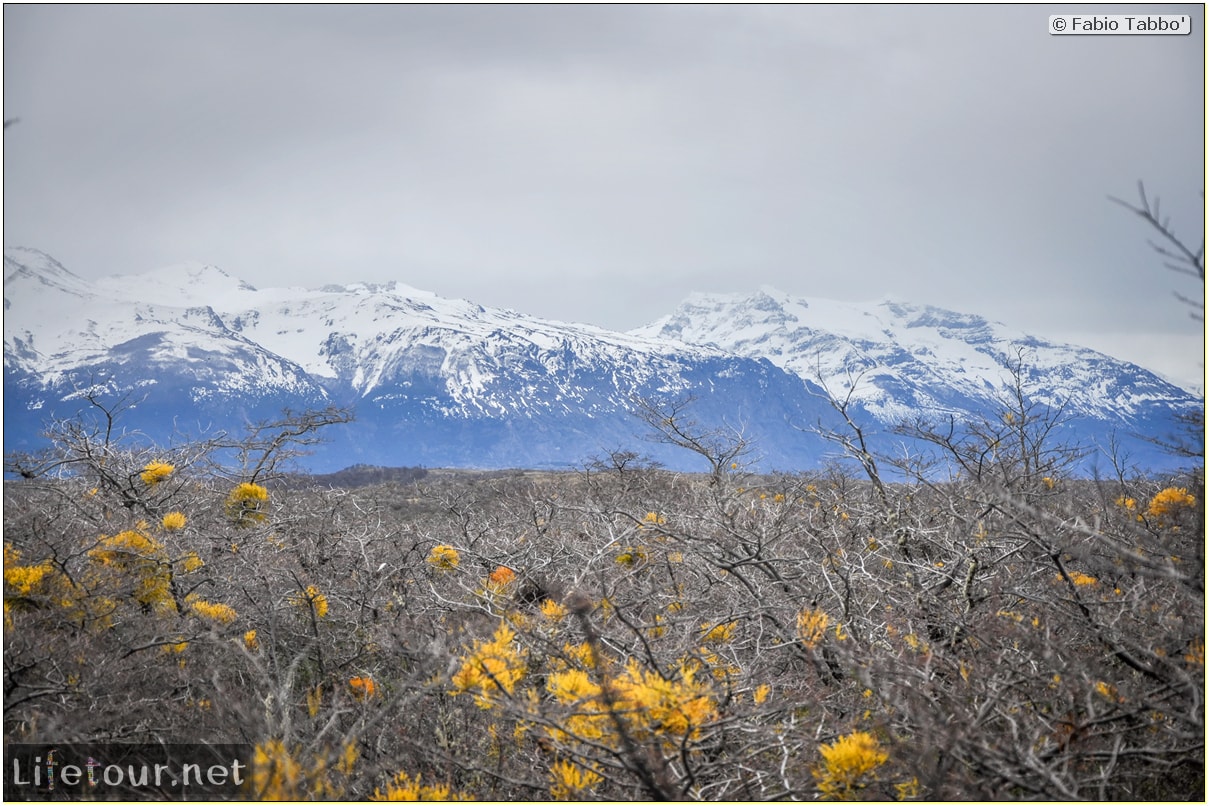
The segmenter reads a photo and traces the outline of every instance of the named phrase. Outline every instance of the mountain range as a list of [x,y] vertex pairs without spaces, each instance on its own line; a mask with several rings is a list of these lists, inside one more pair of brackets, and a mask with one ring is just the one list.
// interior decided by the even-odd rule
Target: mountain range
[[[306,463],[320,473],[354,464],[552,468],[576,466],[610,451],[631,450],[677,469],[705,470],[700,457],[650,438],[652,428],[635,414],[640,400],[687,404],[686,413],[703,428],[741,434],[752,444],[754,469],[804,470],[820,467],[838,454],[814,429],[840,427],[826,394],[851,395],[850,413],[868,429],[874,448],[902,450],[892,425],[920,415],[963,419],[996,416],[1017,364],[1031,400],[1065,411],[1064,437],[1095,447],[1115,439],[1141,467],[1159,471],[1179,464],[1149,441],[1174,433],[1176,416],[1202,406],[1201,399],[1141,368],[1085,348],[1050,343],[980,317],[890,300],[864,304],[797,298],[767,287],[745,295],[695,294],[664,318],[628,333],[548,320],[443,297],[398,283],[258,289],[213,266],[187,263],[147,273],[85,280],[37,249],[5,248],[4,450],[37,450],[46,420],[74,416],[88,405],[82,395],[95,390],[134,401],[121,425],[153,442],[240,429],[244,424],[307,408],[335,405],[353,409],[355,422],[328,428],[327,441]],[[1080,469],[1106,468],[1103,454],[1093,450]]]

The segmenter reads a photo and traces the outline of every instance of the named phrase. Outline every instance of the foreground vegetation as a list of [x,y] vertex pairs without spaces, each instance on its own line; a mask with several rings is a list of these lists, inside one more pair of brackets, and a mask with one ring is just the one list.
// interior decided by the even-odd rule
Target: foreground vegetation
[[339,414],[313,413],[258,427],[243,440],[192,440],[156,452],[116,438],[115,411],[94,400],[103,418],[56,425],[53,455],[10,458],[4,510],[4,728],[6,742],[245,742],[257,745],[248,797],[299,799],[1201,799],[1204,795],[1204,539],[1202,471],[1165,479],[1138,478],[1121,467],[1112,480],[1078,480],[1062,474],[1070,450],[1051,444],[1056,421],[1020,400],[998,422],[947,431],[931,427],[936,456],[903,459],[891,484],[858,429],[844,444],[858,461],[822,473],[768,477],[745,472],[743,439],[698,430],[682,407],[648,409],[655,432],[708,460],[708,473],[675,475],[618,451],[568,473],[421,473],[344,489],[284,476],[284,461]]

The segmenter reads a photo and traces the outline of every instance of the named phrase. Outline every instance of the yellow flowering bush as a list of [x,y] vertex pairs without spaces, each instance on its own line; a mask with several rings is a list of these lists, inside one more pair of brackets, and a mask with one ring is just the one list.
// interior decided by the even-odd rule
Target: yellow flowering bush
[[620,676],[608,678],[608,692],[583,668],[568,667],[547,675],[546,689],[558,703],[573,709],[554,726],[547,729],[549,737],[567,746],[577,742],[604,743],[617,746],[616,727],[609,703],[612,699],[613,714],[623,718],[630,732],[637,738],[664,737],[699,738],[701,729],[718,718],[717,702],[708,681],[696,678],[700,664],[683,663],[671,674],[666,676],[643,666],[637,659],[631,658]]
[[229,624],[236,620],[237,614],[235,610],[226,604],[209,602],[199,599],[189,602],[190,610],[202,618],[224,625]]
[[501,691],[511,696],[516,685],[525,675],[527,667],[527,650],[518,647],[515,641],[516,633],[505,623],[501,621],[490,642],[476,641],[472,650],[463,660],[458,670],[453,676],[450,694],[455,696],[466,692],[473,693],[476,704],[483,709],[492,709]]
[[340,800],[344,792],[343,781],[353,770],[358,754],[355,743],[350,742],[336,755],[335,765],[329,765],[326,752],[319,751],[310,760],[304,759],[300,748],[292,749],[279,739],[272,739],[256,745],[245,782],[246,791],[253,799],[271,801]]
[[305,590],[292,594],[289,600],[292,605],[302,608],[312,607],[317,618],[324,618],[328,612],[328,601],[326,596],[320,592],[316,585],[308,585]]
[[808,609],[800,612],[797,618],[797,632],[804,645],[809,649],[815,649],[826,633],[830,620],[829,615],[821,610],[813,609]]
[[568,668],[560,671],[551,673],[547,678],[546,687],[558,702],[565,704],[575,704],[598,697],[601,692],[600,686],[593,682],[586,671],[576,668]]
[[6,563],[3,571],[5,583],[14,589],[19,596],[29,596],[48,574],[52,573],[53,569],[49,562],[33,566],[10,565]]
[[469,801],[474,799],[462,793],[453,791],[449,784],[425,784],[421,782],[422,775],[417,775],[414,779],[405,772],[399,772],[385,790],[376,788],[369,800],[378,802],[387,801]]
[[105,565],[117,564],[136,559],[158,557],[162,552],[163,546],[153,538],[138,530],[127,530],[112,536],[102,535],[97,546],[89,552],[90,557]]
[[187,519],[185,515],[177,510],[164,515],[161,521],[162,527],[169,531],[177,531],[183,529],[187,523]]
[[590,791],[603,780],[602,776],[594,770],[567,760],[559,760],[550,767],[551,784],[550,789],[551,798],[558,800],[581,799],[582,794]]
[[[14,612],[40,608],[40,604],[28,597],[39,595],[55,598],[74,616],[93,616],[82,608],[73,588],[67,578],[57,574],[48,560],[35,565],[19,565],[20,552],[6,542],[4,549],[4,582],[10,589],[3,598],[4,627],[9,630],[15,626]],[[95,611],[99,609],[104,625],[108,624],[106,613],[112,610],[112,603],[102,597],[92,597],[90,610]]]
[[617,564],[625,566],[632,566],[639,565],[646,561],[648,554],[643,548],[628,547],[616,556],[615,560]]
[[243,482],[232,489],[227,498],[227,513],[239,525],[248,525],[266,520],[268,515],[265,511],[269,497],[267,489],[260,485],[250,482]]
[[547,598],[542,601],[540,608],[541,614],[547,619],[554,622],[560,622],[567,614],[567,609],[561,604],[550,598]]
[[627,663],[624,675],[615,681],[615,687],[637,735],[641,736],[649,732],[657,734],[667,733],[696,738],[701,728],[717,718],[717,705],[707,682],[695,680],[695,671],[690,665],[682,665],[675,676],[665,677],[654,671],[643,667],[632,657]]
[[702,625],[702,643],[725,644],[732,640],[733,634],[738,624],[736,620],[715,625],[705,624]]
[[590,669],[595,668],[594,657],[590,645],[586,643],[582,642],[577,644],[565,643],[563,646],[563,654],[567,661],[559,659],[558,663],[563,666],[568,660],[570,664],[581,668]]
[[452,571],[458,567],[460,560],[460,556],[457,550],[450,546],[446,545],[438,545],[431,549],[425,561],[432,567],[440,571]]
[[1147,514],[1156,518],[1167,516],[1172,514],[1183,508],[1191,508],[1196,506],[1197,502],[1196,498],[1188,493],[1186,488],[1178,488],[1170,487],[1162,490],[1153,497],[1148,506]]
[[95,566],[111,572],[113,581],[133,580],[134,586],[132,597],[141,605],[159,610],[175,610],[176,606],[171,593],[172,565],[165,556],[162,544],[138,528],[121,532],[113,536],[102,535],[96,546],[87,553]]
[[888,761],[889,754],[881,748],[877,739],[870,733],[858,731],[840,737],[831,743],[818,746],[822,761],[811,771],[819,791],[825,800],[850,800],[858,791],[877,779],[877,769]]
[[570,711],[545,731],[550,738],[567,746],[576,741],[599,742],[607,736],[612,737],[613,725],[606,706],[601,698],[602,690],[583,669],[569,668],[549,674],[545,687],[559,704],[570,707]]
[[177,561],[184,573],[191,573],[205,566],[205,564],[195,552],[188,552]]
[[1068,574],[1071,580],[1076,586],[1085,587],[1097,585],[1097,578],[1079,571],[1073,571]]
[[167,479],[175,470],[175,466],[168,463],[158,461],[154,461],[147,464],[140,473],[140,477],[144,483],[150,486],[154,486]]

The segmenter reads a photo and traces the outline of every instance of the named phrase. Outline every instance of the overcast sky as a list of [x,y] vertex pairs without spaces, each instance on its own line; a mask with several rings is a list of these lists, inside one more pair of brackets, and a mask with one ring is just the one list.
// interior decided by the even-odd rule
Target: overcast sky
[[669,312],[691,291],[751,291],[766,283],[797,295],[861,301],[889,296],[983,315],[1040,335],[1078,341],[1183,378],[1202,378],[1204,330],[1171,293],[1201,296],[1204,286],[1165,270],[1146,244],[1147,229],[1106,196],[1136,200],[1138,179],[1159,195],[1175,229],[1196,249],[1203,237],[1205,50],[1203,6],[1137,6],[1141,11],[1192,14],[1191,36],[1050,36],[1049,13],[1130,12],[1129,6],[322,6],[4,5],[4,117],[21,119],[4,134],[4,245],[40,248],[83,277],[133,273],[190,260],[212,263],[259,287],[395,280],[438,293],[552,318],[628,330]]

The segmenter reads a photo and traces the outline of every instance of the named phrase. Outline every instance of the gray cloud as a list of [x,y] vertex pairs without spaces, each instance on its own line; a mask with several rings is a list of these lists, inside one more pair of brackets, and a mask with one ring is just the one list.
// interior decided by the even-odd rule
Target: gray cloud
[[[1108,193],[1132,199],[1138,178],[1159,194],[1180,232],[1199,243],[1204,169],[1204,22],[1202,6],[1144,7],[1194,15],[1189,37],[1050,37],[1046,17],[1070,8],[974,6],[9,6],[5,8],[5,115],[23,119],[5,133],[5,241],[45,249],[82,276],[141,271],[193,258],[214,263],[260,286],[396,279],[441,293],[547,316],[627,329],[666,313],[691,290],[743,291],[768,283],[797,294],[846,299],[896,297],[981,313],[1042,334],[1083,334],[1120,345],[1122,333],[1198,333],[1169,291],[1202,292],[1163,269],[1145,245],[1145,228],[1105,200]],[[1080,10],[1129,13],[1116,6]]]

